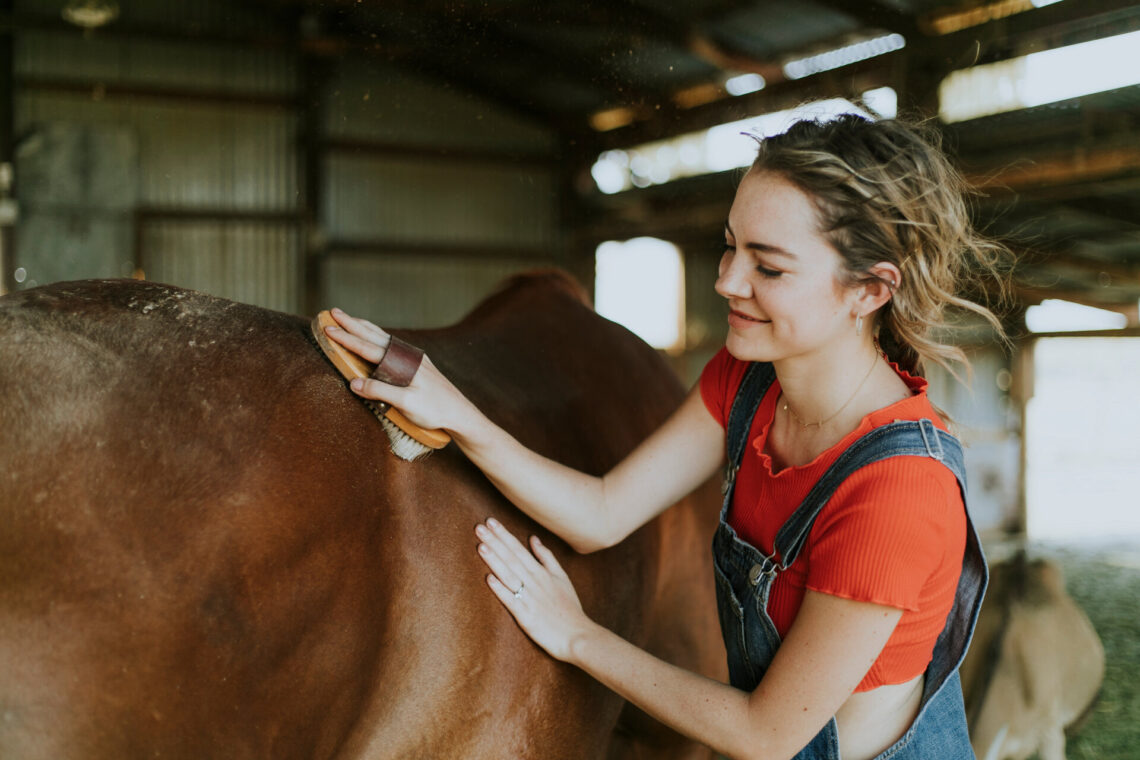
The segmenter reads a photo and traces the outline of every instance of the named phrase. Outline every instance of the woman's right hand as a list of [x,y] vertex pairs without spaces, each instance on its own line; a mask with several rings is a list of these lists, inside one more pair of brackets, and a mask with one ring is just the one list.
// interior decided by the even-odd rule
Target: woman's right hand
[[[472,420],[479,412],[434,365],[426,354],[408,387],[394,386],[373,378],[352,380],[350,387],[353,392],[366,399],[383,401],[399,409],[402,414],[415,424],[428,429],[441,428],[453,433]],[[355,318],[335,307],[330,312],[339,326],[326,327],[326,336],[373,364],[378,364],[385,354],[391,337],[387,332],[366,320]]]

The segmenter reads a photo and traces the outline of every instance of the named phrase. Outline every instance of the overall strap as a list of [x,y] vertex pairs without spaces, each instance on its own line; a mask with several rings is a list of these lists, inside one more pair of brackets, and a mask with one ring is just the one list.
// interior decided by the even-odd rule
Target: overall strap
[[[872,430],[853,444],[820,479],[795,512],[781,528],[774,542],[781,567],[786,568],[793,563],[802,549],[816,518],[842,481],[862,466],[894,456],[927,456],[939,461],[952,471],[958,482],[964,506],[966,502],[966,475],[962,446],[955,437],[939,429],[928,418],[915,421],[900,421]],[[943,629],[936,640],[924,687],[922,703],[926,704],[961,664],[971,639],[988,582],[988,572],[980,540],[967,511],[967,540],[954,601]]]
[[770,362],[753,362],[747,368],[733,402],[726,427],[726,452],[727,458],[722,489],[724,500],[721,513],[721,520],[725,517],[732,498],[735,478],[743,458],[753,420],[762,400],[775,378],[774,368]]
[[962,447],[957,438],[939,429],[928,418],[914,421],[899,421],[873,429],[850,446],[822,476],[795,511],[782,526],[775,539],[774,546],[783,568],[789,567],[797,558],[817,517],[840,484],[857,470],[869,464],[896,456],[927,456],[941,462],[951,470],[958,481],[964,500],[966,491],[966,474]]

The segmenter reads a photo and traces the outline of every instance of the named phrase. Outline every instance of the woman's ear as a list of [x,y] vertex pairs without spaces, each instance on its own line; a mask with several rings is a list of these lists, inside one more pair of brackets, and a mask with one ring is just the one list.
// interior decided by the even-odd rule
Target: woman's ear
[[861,284],[858,300],[862,314],[869,315],[891,300],[894,292],[901,282],[901,272],[898,267],[889,262],[883,261],[874,265],[867,270],[868,278]]

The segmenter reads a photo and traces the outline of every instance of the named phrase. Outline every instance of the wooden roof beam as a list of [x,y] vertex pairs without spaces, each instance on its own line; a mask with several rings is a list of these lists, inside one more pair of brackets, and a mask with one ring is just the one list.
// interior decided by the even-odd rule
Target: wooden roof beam
[[926,36],[913,16],[901,12],[885,4],[879,0],[813,0],[817,3],[855,19],[865,27],[883,30],[900,34],[911,43]]
[[1093,196],[1087,197],[1073,198],[1062,202],[1061,205],[1079,212],[1084,215],[1110,222],[1120,226],[1112,234],[1118,235],[1129,234],[1135,234],[1140,225],[1140,203],[1111,198]]
[[1140,266],[1123,262],[1101,261],[1078,255],[1074,247],[1052,250],[1038,247],[1028,248],[1014,246],[1018,257],[1018,266],[1031,270],[1043,270],[1053,267],[1065,269],[1099,277],[1103,275],[1110,279],[1109,286],[1140,287]]
[[728,97],[690,108],[675,106],[659,109],[654,119],[595,134],[592,138],[599,150],[628,147],[705,129],[721,124],[792,107],[806,99],[829,97],[855,97],[868,89],[897,83],[896,65],[902,61],[902,50],[809,77],[770,84],[760,91],[739,97]]
[[433,51],[425,51],[417,40],[393,34],[373,36],[356,30],[350,18],[342,15],[338,18],[321,17],[321,31],[315,39],[329,42],[326,46],[317,45],[312,39],[307,50],[310,54],[323,55],[325,48],[331,56],[350,50],[365,56],[386,61],[405,69],[418,76],[426,77],[476,96],[524,120],[555,130],[560,118],[559,114],[532,102],[507,88],[489,83],[472,72],[471,67],[457,64],[456,60],[443,60]]
[[1065,32],[1077,26],[1090,26],[1100,23],[1112,23],[1124,18],[1136,18],[1140,13],[1140,8],[1134,0],[1071,0],[1017,14],[981,25],[969,27],[940,37],[932,37],[929,44],[944,52],[974,51],[968,59],[958,57],[959,65],[971,65],[1005,57],[1011,47],[1021,46],[1030,39],[1038,39]]
[[1030,156],[1020,154],[1006,162],[990,158],[990,167],[970,166],[965,169],[966,180],[987,193],[1024,192],[1044,187],[1065,186],[1080,182],[1101,181],[1123,176],[1140,176],[1140,146],[1120,145],[1116,146],[1081,146],[1070,151]]
[[1115,311],[1126,315],[1137,309],[1137,303],[1135,299],[1120,300],[1098,299],[1090,295],[1090,290],[1076,290],[1033,286],[1022,283],[1014,283],[1013,289],[1016,296],[1023,305],[1036,305],[1047,299],[1058,299],[1097,308]]

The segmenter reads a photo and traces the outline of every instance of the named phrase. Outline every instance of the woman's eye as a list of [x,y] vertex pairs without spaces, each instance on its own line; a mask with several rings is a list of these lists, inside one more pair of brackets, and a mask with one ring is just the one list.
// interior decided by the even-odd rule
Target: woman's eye
[[[735,255],[736,251],[736,244],[726,241],[723,245],[723,251],[721,260],[723,267],[725,262]],[[765,278],[778,278],[784,273],[779,270],[771,269],[761,265],[756,265],[755,269]]]

